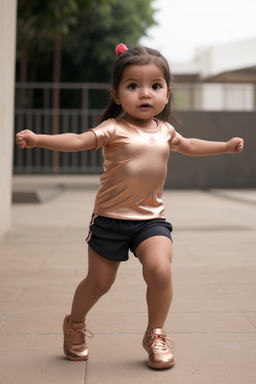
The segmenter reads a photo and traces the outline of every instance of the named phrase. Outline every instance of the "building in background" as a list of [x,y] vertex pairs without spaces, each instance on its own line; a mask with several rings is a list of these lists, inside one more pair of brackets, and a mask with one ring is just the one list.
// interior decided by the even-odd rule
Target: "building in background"
[[198,48],[193,62],[171,63],[171,68],[176,80],[175,85],[176,105],[177,109],[208,110],[221,110],[248,111],[255,110],[256,105],[255,100],[256,70],[256,37],[248,39],[206,48]]

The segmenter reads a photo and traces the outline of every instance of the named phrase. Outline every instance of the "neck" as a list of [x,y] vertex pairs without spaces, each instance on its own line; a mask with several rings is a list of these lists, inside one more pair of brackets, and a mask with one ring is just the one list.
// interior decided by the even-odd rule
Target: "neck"
[[140,119],[126,114],[123,118],[128,122],[141,128],[148,129],[155,129],[157,125],[157,123],[155,119],[154,118],[146,119]]

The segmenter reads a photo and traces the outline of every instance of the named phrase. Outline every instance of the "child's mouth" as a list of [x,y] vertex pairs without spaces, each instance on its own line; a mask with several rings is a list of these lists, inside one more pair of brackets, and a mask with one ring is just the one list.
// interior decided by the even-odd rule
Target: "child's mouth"
[[139,108],[145,110],[149,109],[152,107],[148,104],[142,104],[142,106],[141,104]]

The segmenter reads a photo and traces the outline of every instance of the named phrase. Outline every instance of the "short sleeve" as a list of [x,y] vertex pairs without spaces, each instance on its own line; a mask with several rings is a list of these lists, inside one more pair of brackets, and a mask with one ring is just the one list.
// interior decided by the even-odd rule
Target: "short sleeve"
[[89,131],[91,131],[95,134],[96,138],[96,147],[93,149],[96,150],[100,148],[103,147],[110,145],[114,138],[116,133],[116,124],[114,119],[108,119],[95,128],[89,129]]
[[182,136],[178,133],[172,125],[168,124],[169,131],[170,135],[170,137],[169,142],[168,140],[170,150],[175,151],[177,151],[180,145],[182,140]]

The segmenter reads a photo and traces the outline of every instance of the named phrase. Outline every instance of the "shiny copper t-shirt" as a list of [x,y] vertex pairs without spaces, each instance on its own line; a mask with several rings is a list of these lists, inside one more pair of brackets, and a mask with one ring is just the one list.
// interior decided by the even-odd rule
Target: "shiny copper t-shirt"
[[104,173],[101,178],[101,184],[96,197],[94,209],[94,214],[112,218],[128,220],[144,220],[158,218],[164,218],[164,206],[161,198],[167,171],[167,164],[170,150],[176,151],[183,137],[169,124],[155,119],[157,127],[153,130],[144,129],[131,124],[123,118],[116,118],[107,120],[97,127],[91,130],[96,134],[97,144],[96,149],[103,147],[104,166]]

